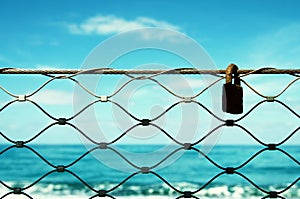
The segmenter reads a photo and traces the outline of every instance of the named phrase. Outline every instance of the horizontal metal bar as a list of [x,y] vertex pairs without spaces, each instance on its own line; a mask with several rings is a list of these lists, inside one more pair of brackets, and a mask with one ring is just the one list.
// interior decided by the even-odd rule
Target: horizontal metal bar
[[[91,70],[85,71],[87,70],[67,69],[32,69],[10,68],[0,68],[0,74],[74,74],[78,73],[87,74],[109,74],[113,75],[124,74],[156,74],[160,73],[167,74],[219,74],[225,74],[225,70],[201,70],[193,68],[182,68],[171,70],[146,69],[141,70],[133,69],[125,70],[127,69],[111,69],[107,68],[107,69]],[[300,69],[270,69],[254,70],[249,69],[245,70],[238,70],[238,74],[245,74],[249,73],[256,74],[300,74]]]

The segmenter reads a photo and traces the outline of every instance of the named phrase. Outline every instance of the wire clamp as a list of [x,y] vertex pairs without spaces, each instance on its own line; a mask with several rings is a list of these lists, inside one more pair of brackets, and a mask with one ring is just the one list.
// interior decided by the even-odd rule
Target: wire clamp
[[21,102],[27,101],[26,100],[26,95],[19,95],[18,97],[18,101]]
[[103,102],[107,102],[108,100],[108,96],[100,96],[100,101]]

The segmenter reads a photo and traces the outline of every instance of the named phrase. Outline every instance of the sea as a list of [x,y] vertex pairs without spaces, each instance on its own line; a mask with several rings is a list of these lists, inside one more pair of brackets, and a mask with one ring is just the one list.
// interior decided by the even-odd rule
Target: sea
[[[246,198],[262,198],[267,195],[260,190],[277,191],[285,190],[279,195],[285,198],[300,198],[300,185],[297,180],[300,176],[300,165],[292,159],[300,161],[300,147],[291,145],[279,147],[285,152],[266,150],[251,158],[255,154],[264,148],[263,146],[249,145],[222,145],[209,148],[194,147],[204,152],[208,159],[194,150],[182,150],[177,146],[151,145],[112,145],[107,148],[93,150],[93,146],[77,145],[27,145],[31,148],[19,148],[15,147],[3,152],[9,145],[0,145],[1,154],[0,159],[0,197],[11,191],[6,185],[10,187],[29,187],[23,191],[33,198],[42,199],[54,198],[79,199],[89,198],[97,194],[81,182],[85,181],[94,190],[112,190],[108,193],[115,198],[141,199],[176,198],[182,195],[172,188],[173,187],[181,191],[194,191],[204,187],[194,195],[202,199],[208,199],[231,198],[235,199]],[[242,166],[237,171],[243,175],[233,174],[224,174],[214,178],[224,170],[217,167],[235,167]],[[55,169],[47,163],[54,165],[70,165],[66,169],[76,175],[77,177],[68,172],[53,172],[48,175],[44,176]],[[129,176],[139,171],[141,167],[146,168],[150,167],[151,172],[139,173],[129,178]],[[18,195],[10,194],[4,198],[28,198],[24,195]],[[85,152],[92,150],[89,154]],[[291,185],[290,189],[285,189]],[[123,180],[123,184],[119,185]],[[260,188],[255,187],[254,184]]]

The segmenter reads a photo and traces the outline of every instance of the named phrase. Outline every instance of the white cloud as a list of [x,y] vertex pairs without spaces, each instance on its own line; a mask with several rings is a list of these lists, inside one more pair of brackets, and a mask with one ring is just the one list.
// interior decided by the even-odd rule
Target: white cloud
[[148,27],[158,27],[170,29],[175,30],[181,29],[177,26],[164,21],[161,21],[150,18],[144,17],[139,17],[133,20],[125,20],[127,19],[117,17],[113,15],[102,16],[101,14],[97,16],[93,17],[87,19],[81,23],[77,23],[67,24],[68,29],[72,34],[89,35],[107,35],[119,33],[125,31],[133,30]]
[[281,27],[274,31],[265,34],[260,36],[253,41],[249,58],[249,62],[253,65],[263,66],[270,65],[276,65],[277,68],[296,67],[299,65],[300,61],[299,57],[300,51],[300,36],[299,38],[300,30],[300,24],[291,24],[293,25],[288,25]]
[[34,66],[38,69],[43,69],[47,70],[45,69],[49,70],[53,69],[56,70],[60,68],[61,67],[59,67],[55,65],[49,65],[37,64]]
[[[279,93],[290,83],[294,80],[295,80],[295,77],[287,75],[250,75],[244,78],[244,80],[251,86],[260,93],[264,95],[273,96],[277,95]],[[286,92],[288,92],[291,90],[295,90],[295,89],[297,82],[295,82],[294,85],[290,86]]]
[[28,37],[27,42],[29,45],[34,46],[59,46],[60,44],[60,43],[56,38],[46,37],[42,35],[32,35]]
[[180,89],[178,90],[185,89],[189,89],[187,88],[195,89],[199,89],[205,87],[203,86],[207,86],[205,82],[203,81],[205,80],[192,78],[185,77],[183,81],[177,81],[173,83],[172,82],[172,87],[176,88],[174,89]]
[[46,90],[42,90],[37,93],[30,98],[31,99],[32,99],[38,103],[40,104],[51,105],[63,105],[72,104],[73,100],[73,93],[68,92],[59,90],[53,90],[50,89]]
[[36,40],[32,40],[28,42],[30,45],[37,46],[47,45],[48,46],[58,46],[61,44],[57,41],[45,41],[41,39],[34,39]]

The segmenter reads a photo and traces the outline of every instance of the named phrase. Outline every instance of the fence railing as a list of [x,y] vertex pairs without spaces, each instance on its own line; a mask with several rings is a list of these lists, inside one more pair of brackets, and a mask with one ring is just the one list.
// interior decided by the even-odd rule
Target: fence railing
[[[32,198],[26,191],[53,173],[68,173],[73,176],[88,189],[94,193],[90,198],[103,197],[115,198],[113,192],[136,175],[146,174],[156,176],[161,182],[178,193],[177,198],[198,198],[197,193],[204,189],[221,176],[226,175],[238,175],[264,195],[262,198],[284,198],[283,194],[292,187],[300,180],[300,176],[294,181],[281,190],[271,191],[259,186],[256,182],[244,175],[241,169],[253,161],[254,158],[267,151],[277,151],[286,156],[300,167],[300,160],[294,157],[287,151],[281,147],[297,133],[300,127],[291,132],[287,132],[285,137],[282,141],[275,143],[268,143],[260,139],[252,132],[242,125],[242,121],[246,120],[247,116],[264,103],[276,103],[280,105],[290,113],[299,119],[300,115],[286,103],[279,100],[278,98],[287,91],[289,87],[296,83],[300,78],[300,69],[290,70],[283,69],[265,68],[254,70],[238,70],[242,86],[246,87],[262,99],[252,107],[246,110],[237,119],[225,119],[214,112],[200,101],[196,99],[204,93],[207,92],[218,83],[225,81],[226,70],[201,70],[189,68],[183,68],[167,70],[121,70],[106,68],[83,70],[52,70],[34,69],[2,68],[0,71],[0,75],[10,74],[24,75],[33,74],[46,76],[48,80],[38,87],[32,92],[28,94],[17,95],[1,85],[0,88],[3,93],[12,99],[4,103],[2,99],[3,106],[0,109],[0,115],[5,109],[18,103],[28,102],[35,106],[53,122],[42,130],[29,139],[25,140],[14,139],[10,138],[10,132],[5,132],[0,129],[0,135],[9,145],[0,152],[0,165],[1,163],[1,157],[10,150],[26,148],[52,168],[52,170],[46,173],[26,186],[13,187],[9,184],[0,178],[1,185],[7,189],[7,193],[1,193],[0,198],[5,198],[11,195],[22,195]],[[158,173],[154,169],[172,156],[181,151],[194,151],[211,163],[211,166],[219,169],[219,173],[195,190],[183,191],[179,189]],[[234,126],[240,129],[258,144],[263,147],[237,167],[233,167],[229,166],[227,167],[220,165],[207,154],[202,151],[199,146],[201,144],[218,130],[228,126]],[[109,150],[113,152],[130,165],[136,170],[127,177],[109,189],[97,189],[81,178],[70,168],[95,150]],[[140,166],[126,157],[113,146],[133,130],[141,126],[155,128],[178,146],[173,151],[154,165]],[[167,108],[155,118],[139,118],[130,112],[118,102],[114,100],[114,96],[120,92],[129,84],[134,81],[140,81],[143,80],[149,80],[156,84],[173,96],[179,100]],[[36,150],[30,144],[45,133],[49,129],[57,125],[72,127],[81,135],[87,139],[93,147],[72,162],[66,165],[54,164]],[[162,117],[175,107],[184,103],[192,103],[198,106],[205,111],[213,118],[219,121],[219,125],[208,132],[205,132],[203,137],[195,141],[187,142],[183,142],[155,123],[158,119]],[[98,103],[109,103],[113,106],[116,106],[135,122],[133,125],[114,139],[107,141],[99,141],[95,140],[77,126],[73,121],[87,109]],[[59,117],[52,115],[40,105],[31,98],[42,90],[45,86],[59,79],[64,79],[73,83],[95,99],[72,116],[67,118]],[[174,75],[195,75],[199,74],[204,75],[211,75],[215,77],[215,81],[211,82],[204,88],[192,96],[183,96],[175,92],[155,78],[165,74]],[[123,84],[112,93],[105,95],[99,95],[82,84],[76,77],[89,74],[108,75],[124,75],[128,77],[128,81]],[[259,92],[245,80],[245,76],[259,74],[263,75],[272,74],[283,74],[294,78],[276,95],[269,96]],[[18,126],[18,121],[13,122]]]

